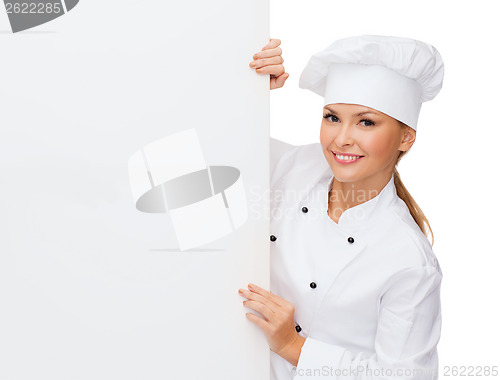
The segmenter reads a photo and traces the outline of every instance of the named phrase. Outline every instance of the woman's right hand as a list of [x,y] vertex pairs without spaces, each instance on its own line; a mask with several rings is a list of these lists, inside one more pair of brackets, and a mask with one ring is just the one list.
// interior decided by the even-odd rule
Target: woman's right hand
[[270,39],[270,42],[259,52],[253,55],[254,61],[249,64],[251,68],[256,69],[256,72],[260,74],[270,74],[270,89],[274,89],[282,87],[289,76],[285,71],[283,64],[284,60],[281,56],[282,52],[281,48],[279,46],[282,42],[278,39]]

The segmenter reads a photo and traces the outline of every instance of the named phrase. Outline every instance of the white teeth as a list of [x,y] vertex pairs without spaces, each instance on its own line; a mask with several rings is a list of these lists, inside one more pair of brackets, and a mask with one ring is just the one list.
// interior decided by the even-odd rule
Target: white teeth
[[336,157],[340,160],[344,160],[346,161],[358,159],[361,156],[350,156],[336,155]]

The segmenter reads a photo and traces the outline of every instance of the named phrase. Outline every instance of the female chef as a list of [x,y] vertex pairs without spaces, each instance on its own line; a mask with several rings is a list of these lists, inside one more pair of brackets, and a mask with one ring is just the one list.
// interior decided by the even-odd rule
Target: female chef
[[[432,233],[428,221],[401,181],[396,166],[415,141],[418,116],[422,102],[433,99],[441,89],[444,71],[442,57],[433,46],[414,39],[384,36],[362,35],[339,40],[311,57],[300,77],[299,86],[325,97],[319,143],[295,146],[271,139],[271,291],[252,284],[239,291],[245,306],[261,314],[247,313],[247,317],[263,331],[271,349],[271,376],[272,380],[299,379],[436,379],[438,375],[437,347],[441,329],[440,286],[443,275],[426,235],[426,228]],[[270,74],[272,88],[282,87],[289,74],[284,71],[279,40],[272,39],[249,65],[261,74]]]

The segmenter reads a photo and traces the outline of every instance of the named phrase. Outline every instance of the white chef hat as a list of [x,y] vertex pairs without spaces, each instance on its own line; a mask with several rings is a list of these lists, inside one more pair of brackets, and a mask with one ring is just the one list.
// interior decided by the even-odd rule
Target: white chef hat
[[299,87],[310,90],[324,97],[324,105],[336,103],[346,103],[363,105],[375,109],[396,119],[416,130],[419,112],[423,102],[433,99],[441,90],[444,73],[444,64],[441,56],[435,47],[424,42],[409,38],[377,35],[360,35],[337,40],[324,50],[311,56],[299,79]]

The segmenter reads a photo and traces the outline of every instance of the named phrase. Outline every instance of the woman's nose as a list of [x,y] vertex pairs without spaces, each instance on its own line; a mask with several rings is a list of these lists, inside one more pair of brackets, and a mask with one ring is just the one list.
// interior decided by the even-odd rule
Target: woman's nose
[[340,146],[350,145],[353,143],[352,132],[352,128],[347,124],[343,124],[338,130],[338,132],[334,140],[337,145],[337,146],[342,147]]

